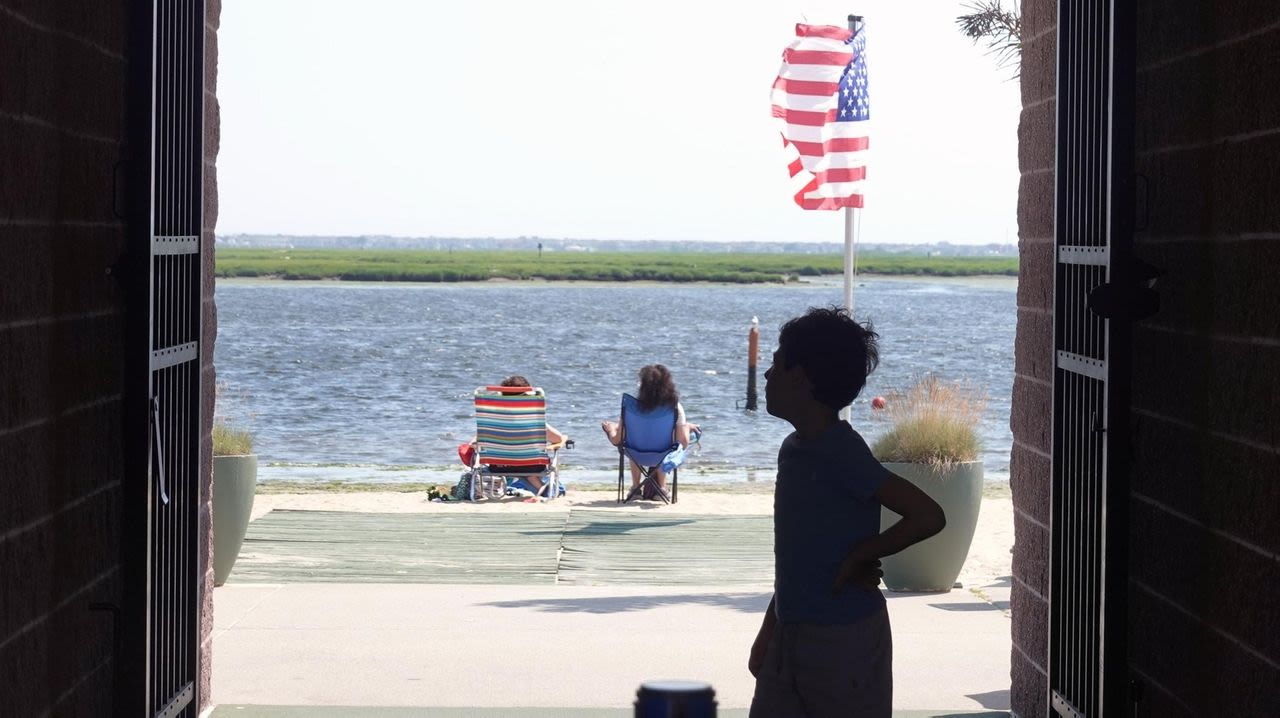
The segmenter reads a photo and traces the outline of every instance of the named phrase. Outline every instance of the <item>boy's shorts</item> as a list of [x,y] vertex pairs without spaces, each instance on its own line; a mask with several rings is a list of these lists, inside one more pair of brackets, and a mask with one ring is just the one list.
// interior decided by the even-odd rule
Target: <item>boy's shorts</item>
[[749,718],[890,718],[892,708],[892,641],[887,610],[882,610],[853,624],[777,623],[758,676]]

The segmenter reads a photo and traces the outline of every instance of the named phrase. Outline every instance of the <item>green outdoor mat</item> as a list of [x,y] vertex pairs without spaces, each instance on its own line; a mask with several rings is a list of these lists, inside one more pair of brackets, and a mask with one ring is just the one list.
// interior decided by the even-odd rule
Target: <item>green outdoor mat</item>
[[460,583],[510,584],[769,585],[773,577],[772,524],[769,516],[692,516],[597,509],[576,510],[566,513],[382,514],[378,513],[276,510],[251,523],[229,583],[355,582],[455,584]]
[[348,512],[276,510],[251,523],[239,556],[228,581],[234,583],[344,582],[463,584],[552,584],[555,580],[557,557],[567,516],[563,513],[479,514],[450,515],[414,513],[396,514]]
[[620,584],[683,585],[771,585],[773,580],[773,535],[772,516],[702,516],[658,515],[657,511],[623,513],[604,509],[573,510],[566,525],[558,577],[558,583],[582,585]]

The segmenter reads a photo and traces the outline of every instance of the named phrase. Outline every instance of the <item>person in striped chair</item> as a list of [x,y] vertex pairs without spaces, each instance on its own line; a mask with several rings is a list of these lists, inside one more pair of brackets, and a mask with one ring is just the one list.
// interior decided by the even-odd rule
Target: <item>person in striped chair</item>
[[[500,382],[499,386],[515,389],[532,389],[532,386],[528,379],[520,375],[512,375],[505,378]],[[568,437],[548,423],[546,427],[547,444],[551,445],[562,444]]]
[[[517,489],[526,489],[536,496],[541,492],[544,483],[541,477],[528,474],[528,467],[513,467],[511,472],[522,474],[511,486]],[[502,380],[498,386],[504,389],[511,389],[511,394],[518,394],[534,389],[528,379],[520,375],[511,375]],[[549,447],[562,447],[568,443],[568,436],[547,422],[546,427],[546,442]],[[464,464],[471,465],[477,446],[475,437],[459,451]],[[501,474],[503,466],[489,466],[489,474]]]

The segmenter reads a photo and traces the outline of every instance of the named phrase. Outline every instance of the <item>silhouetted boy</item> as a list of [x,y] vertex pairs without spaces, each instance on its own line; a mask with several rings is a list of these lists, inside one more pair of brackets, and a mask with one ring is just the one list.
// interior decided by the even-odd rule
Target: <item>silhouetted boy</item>
[[[830,717],[890,717],[892,701],[892,641],[885,600],[879,589],[880,559],[940,532],[946,522],[941,508],[914,485],[886,470],[872,455],[863,438],[837,413],[853,401],[878,363],[877,334],[853,320],[844,310],[815,308],[783,325],[770,369],[765,373],[767,412],[791,423],[795,430],[780,445],[775,499],[775,593],[750,653],[749,668],[757,680],[750,714],[752,718]],[[904,517],[886,532],[880,533],[881,505]]]

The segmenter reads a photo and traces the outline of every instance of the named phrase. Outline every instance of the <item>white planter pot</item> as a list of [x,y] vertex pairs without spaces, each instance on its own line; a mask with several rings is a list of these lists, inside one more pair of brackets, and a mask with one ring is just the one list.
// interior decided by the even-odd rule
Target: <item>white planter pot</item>
[[[946,527],[938,534],[882,561],[885,587],[893,591],[947,591],[952,588],[968,556],[975,531],[982,499],[983,481],[983,466],[981,460],[957,464],[940,474],[927,465],[889,462],[883,463],[886,468],[920,488],[941,506],[946,517]],[[882,509],[882,532],[901,518],[887,509]]]
[[222,585],[230,574],[237,558],[247,530],[252,510],[256,485],[257,455],[234,455],[230,456],[215,456],[213,460],[213,487],[214,581],[216,586]]

